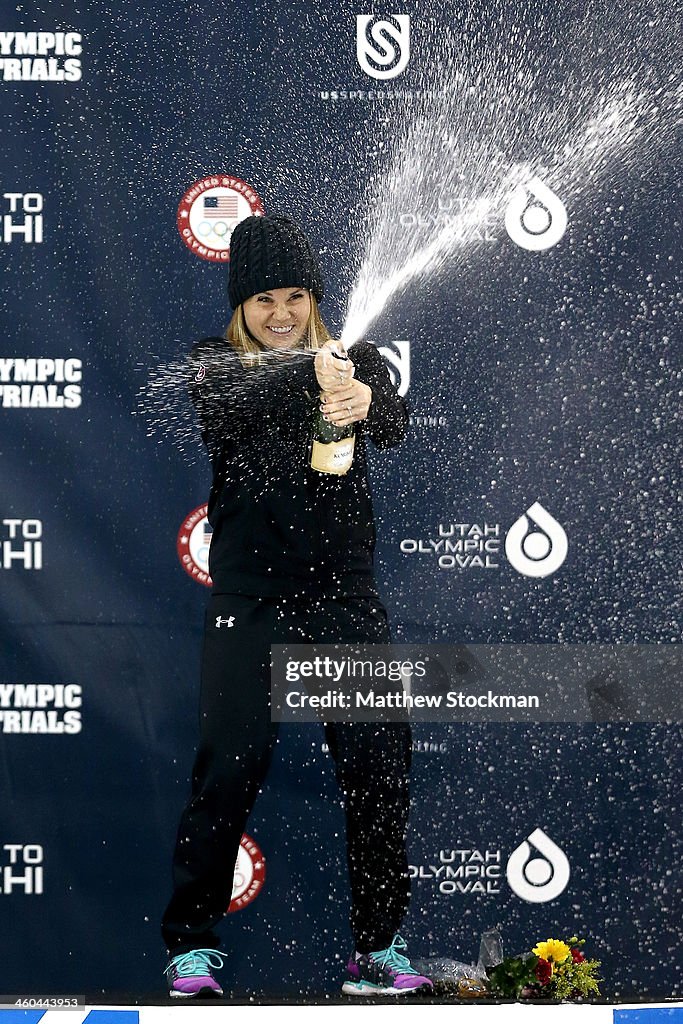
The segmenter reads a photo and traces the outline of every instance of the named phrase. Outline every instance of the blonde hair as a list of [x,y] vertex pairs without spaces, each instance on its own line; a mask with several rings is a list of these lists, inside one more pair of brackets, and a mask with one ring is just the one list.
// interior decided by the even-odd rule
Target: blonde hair
[[[235,350],[245,366],[251,366],[258,365],[264,353],[273,351],[254,338],[248,331],[242,304],[240,303],[235,310],[225,333],[225,337]],[[310,293],[310,312],[304,333],[297,347],[306,350],[316,350],[323,346],[332,337],[321,317],[317,301],[314,294]]]

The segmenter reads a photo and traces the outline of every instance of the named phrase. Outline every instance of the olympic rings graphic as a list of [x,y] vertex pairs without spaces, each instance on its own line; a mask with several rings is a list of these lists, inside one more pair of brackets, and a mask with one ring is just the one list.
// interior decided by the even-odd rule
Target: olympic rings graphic
[[196,227],[197,233],[205,237],[213,233],[220,238],[224,238],[232,230],[229,224],[223,221],[218,221],[214,222],[203,220]]

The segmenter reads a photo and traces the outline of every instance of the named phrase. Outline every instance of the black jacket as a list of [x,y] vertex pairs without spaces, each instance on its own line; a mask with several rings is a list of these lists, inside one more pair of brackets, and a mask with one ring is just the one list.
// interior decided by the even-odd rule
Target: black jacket
[[245,368],[227,340],[213,336],[195,343],[189,357],[189,388],[213,468],[213,482],[208,505],[208,517],[213,530],[209,560],[214,593],[236,593],[267,596],[290,595],[377,595],[373,569],[375,534],[364,439],[369,436],[377,448],[392,448],[404,438],[408,417],[407,407],[391,382],[385,363],[374,345],[359,341],[348,350],[358,379],[372,388],[373,396],[367,420],[356,424],[355,460],[345,476],[319,474],[309,467],[312,412],[320,396],[311,352],[268,352],[261,365]]

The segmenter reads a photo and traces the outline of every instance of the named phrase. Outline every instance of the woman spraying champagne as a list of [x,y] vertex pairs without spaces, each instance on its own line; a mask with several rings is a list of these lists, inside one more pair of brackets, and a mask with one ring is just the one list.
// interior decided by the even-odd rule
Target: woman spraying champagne
[[[209,561],[213,587],[207,611],[201,670],[200,741],[192,776],[192,794],[180,821],[173,863],[173,893],[161,923],[169,959],[165,969],[172,998],[223,994],[212,970],[224,963],[216,931],[231,900],[232,874],[243,832],[268,769],[279,726],[270,719],[270,645],[280,643],[391,643],[386,612],[377,592],[373,564],[375,534],[365,454],[366,436],[380,449],[397,445],[404,437],[408,414],[375,347],[359,341],[346,352],[330,337],[317,309],[324,292],[318,261],[306,236],[288,217],[248,217],[237,225],[231,237],[229,295],[234,312],[225,337],[207,338],[193,346],[188,383],[214,473],[207,514],[213,530]],[[347,994],[406,993],[433,986],[411,966],[398,930],[409,903],[410,885],[405,845],[409,808],[410,730],[407,721],[389,724],[327,723],[324,730],[345,804],[347,857],[351,891],[351,930],[355,945],[342,988]],[[311,403],[314,398],[325,431],[356,431],[350,464],[311,467]],[[321,427],[313,443],[328,444]]]

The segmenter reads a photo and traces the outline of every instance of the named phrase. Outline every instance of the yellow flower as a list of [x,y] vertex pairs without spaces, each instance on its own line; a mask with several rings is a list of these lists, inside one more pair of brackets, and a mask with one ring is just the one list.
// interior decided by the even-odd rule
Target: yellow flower
[[544,942],[539,942],[532,950],[537,956],[550,962],[556,964],[562,963],[570,954],[570,947],[565,943],[559,940],[549,939]]

